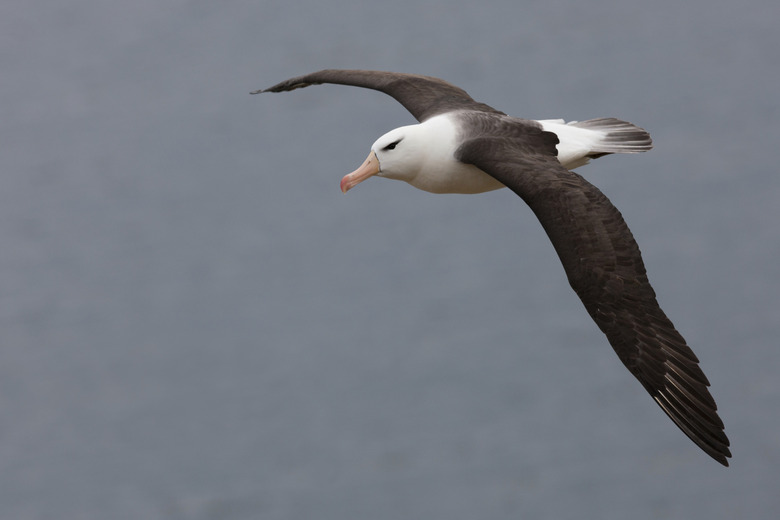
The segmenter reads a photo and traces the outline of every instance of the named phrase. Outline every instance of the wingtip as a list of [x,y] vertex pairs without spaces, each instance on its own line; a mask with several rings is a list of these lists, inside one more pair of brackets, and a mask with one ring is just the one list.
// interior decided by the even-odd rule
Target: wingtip
[[262,93],[271,92],[276,93],[290,91],[300,88],[303,88],[315,84],[319,84],[319,83],[308,81],[303,81],[299,78],[294,78],[280,83],[265,89],[261,89],[249,93],[253,95]]
[[717,414],[716,408],[709,409],[705,408],[691,408],[678,396],[670,392],[670,387],[654,396],[655,401],[672,420],[678,428],[708,455],[713,459],[724,466],[729,467],[728,459],[731,457],[730,442],[723,429],[722,422]]
[[[725,439],[725,444],[713,448],[707,449],[702,450],[713,459],[725,467],[729,467],[729,460],[732,456],[732,452],[731,454],[728,438]],[[725,432],[724,435],[725,438]]]
[[719,463],[725,467],[729,467],[729,461],[728,459],[732,457],[729,447],[721,447],[721,450],[715,452],[705,451],[709,456]]

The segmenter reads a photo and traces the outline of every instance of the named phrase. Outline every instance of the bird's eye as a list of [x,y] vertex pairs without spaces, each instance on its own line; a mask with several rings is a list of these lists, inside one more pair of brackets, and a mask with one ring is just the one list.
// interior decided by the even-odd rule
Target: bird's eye
[[401,139],[398,140],[393,142],[384,147],[383,150],[384,151],[394,150],[399,143],[400,143]]

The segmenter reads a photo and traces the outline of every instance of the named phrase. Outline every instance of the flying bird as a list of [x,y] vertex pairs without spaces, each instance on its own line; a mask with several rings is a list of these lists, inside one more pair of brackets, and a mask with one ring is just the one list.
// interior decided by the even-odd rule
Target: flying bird
[[402,180],[421,190],[437,193],[479,193],[506,187],[516,193],[534,212],[556,250],[572,287],[623,363],[670,418],[701,449],[724,466],[728,466],[730,444],[708,388],[710,384],[691,349],[658,304],[635,239],[618,210],[601,191],[572,170],[607,154],[645,152],[653,147],[648,132],[628,122],[609,118],[567,123],[563,120],[530,120],[512,117],[470,97],[463,89],[437,78],[413,74],[360,70],[325,70],[290,79],[251,94],[287,91],[323,83],[356,86],[380,91],[394,98],[417,119],[418,124],[396,128],[377,139],[362,166],[342,178],[340,186],[343,193],[372,176]]

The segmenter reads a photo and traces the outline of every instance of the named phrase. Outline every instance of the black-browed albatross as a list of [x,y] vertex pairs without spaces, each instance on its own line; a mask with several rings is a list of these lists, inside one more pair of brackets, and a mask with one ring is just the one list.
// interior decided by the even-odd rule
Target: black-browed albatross
[[343,193],[373,175],[402,180],[422,190],[437,193],[477,193],[508,187],[523,199],[537,216],[560,258],[572,288],[625,365],[672,420],[699,447],[721,464],[728,467],[729,443],[707,380],[692,350],[657,303],[655,293],[648,280],[638,245],[621,215],[604,194],[572,170],[606,154],[643,152],[653,148],[649,133],[633,124],[610,117],[566,124],[563,120],[529,120],[511,117],[471,98],[465,91],[438,78],[412,74],[359,70],[325,70],[290,79],[256,93],[285,91],[325,83],[363,87],[386,93],[402,104],[420,123],[395,129],[377,139],[363,165],[340,181]]

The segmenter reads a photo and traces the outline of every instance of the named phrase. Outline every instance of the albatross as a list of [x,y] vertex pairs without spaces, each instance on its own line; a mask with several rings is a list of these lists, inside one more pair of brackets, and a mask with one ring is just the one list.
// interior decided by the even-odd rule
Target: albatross
[[419,189],[435,193],[479,193],[506,187],[516,193],[533,211],[554,246],[573,290],[624,364],[673,422],[700,448],[718,462],[728,467],[731,446],[697,357],[658,304],[635,239],[619,211],[601,191],[572,170],[606,154],[643,152],[652,149],[652,141],[646,130],[616,118],[601,118],[578,122],[559,120],[530,120],[513,117],[471,98],[463,89],[437,78],[414,74],[377,71],[331,69],[292,78],[252,94],[289,91],[317,84],[337,84],[373,89],[391,96],[410,112],[419,123],[394,129],[376,140],[362,165],[342,178],[340,187],[344,193],[372,176],[401,180]]

